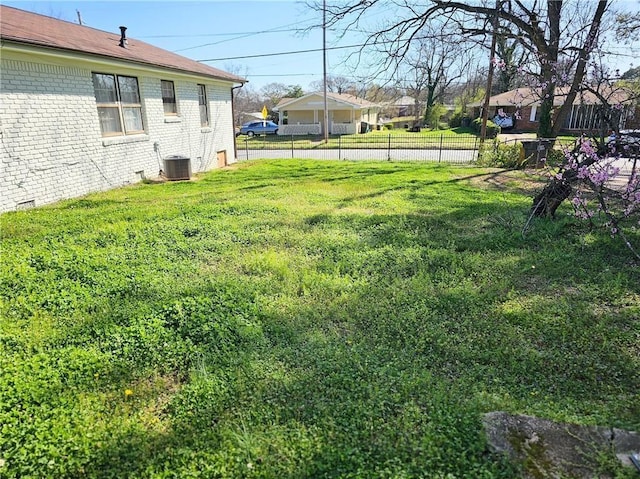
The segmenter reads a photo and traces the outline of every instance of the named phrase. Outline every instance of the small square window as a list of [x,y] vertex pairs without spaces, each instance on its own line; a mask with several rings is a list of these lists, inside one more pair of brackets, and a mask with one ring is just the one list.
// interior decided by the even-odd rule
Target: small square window
[[161,85],[163,106],[165,115],[177,115],[177,107],[175,93],[174,83],[171,81],[161,80]]

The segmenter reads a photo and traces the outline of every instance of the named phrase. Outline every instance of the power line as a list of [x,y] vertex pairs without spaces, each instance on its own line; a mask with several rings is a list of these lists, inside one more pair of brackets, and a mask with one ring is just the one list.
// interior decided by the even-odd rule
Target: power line
[[[218,58],[197,60],[199,62],[208,62],[221,61],[242,59],[259,58],[275,56],[298,54],[306,53],[321,52],[323,51],[323,48],[319,48],[315,49],[292,51],[252,55],[229,57]],[[351,45],[331,47],[327,47],[326,50],[333,50],[353,48],[359,48],[364,46],[367,44],[355,44]]]
[[323,74],[319,73],[288,73],[286,74],[248,74],[245,76],[250,77],[282,77],[303,76],[320,76]]
[[[238,36],[212,43],[203,44],[176,50],[173,52],[179,52],[203,47],[216,45],[222,43],[261,34],[272,33],[303,32],[309,28],[299,28],[291,30],[292,29],[286,28],[308,22],[311,19],[307,19],[292,23],[275,27],[273,29],[251,32],[207,33],[209,34],[182,34],[160,35],[153,35],[141,37],[142,38],[178,38],[201,37]],[[388,8],[382,12],[378,12],[372,16],[374,16],[386,13],[391,10]],[[335,28],[327,28],[327,31],[339,31]],[[358,29],[352,30],[361,33],[367,33]]]
[[[262,77],[274,78],[277,77],[314,77],[323,76],[323,73],[285,73],[263,74],[248,74],[247,79]],[[411,80],[400,78],[391,78],[376,76],[373,80],[383,82],[393,82],[404,87],[404,86],[412,84]],[[352,83],[356,84],[366,82],[368,78],[353,78],[349,77]],[[454,86],[465,84],[465,81],[462,80],[451,83]]]
[[[274,33],[291,32],[291,29],[285,29],[285,28],[301,24],[306,22],[309,20],[302,20],[300,21],[275,27],[271,29],[255,32],[239,32],[233,35],[239,35],[232,38],[230,38],[216,42],[198,45],[177,50],[173,51],[176,52],[190,50],[207,46],[215,45],[226,42],[240,39],[249,37],[260,34],[270,33]],[[292,31],[300,31],[300,29],[295,29]],[[231,35],[233,34],[226,34]]]
[[[239,56],[197,60],[199,62],[206,62],[221,61],[242,59],[257,58],[276,56],[297,54],[319,52],[326,50],[334,50],[354,48],[361,48],[367,46],[386,44],[397,42],[398,38],[393,40],[381,40],[374,43],[364,43],[340,46],[328,47],[325,49],[321,48],[273,53]],[[427,39],[430,37],[416,37],[412,40],[420,40]]]
[[[394,40],[378,41],[374,43],[364,43],[341,46],[328,47],[325,49],[321,48],[271,53],[230,57],[195,60],[199,62],[209,62],[244,59],[261,58],[276,56],[310,53],[321,52],[325,50],[336,50],[354,48],[361,48],[365,46],[385,44],[397,42],[398,38]],[[628,57],[632,57],[635,55],[623,54],[619,54],[611,53],[614,55]],[[186,48],[188,49],[197,48],[201,46],[207,46],[217,44],[212,42],[212,44],[202,45],[195,47]],[[427,39],[430,37],[416,37],[412,40],[418,40]],[[263,32],[255,32],[258,33],[267,33],[271,31],[267,30]],[[224,40],[225,41],[229,41],[234,39]],[[183,50],[175,50],[179,52]],[[290,25],[295,25],[295,23]],[[634,52],[632,47],[632,52]]]
[[[312,49],[271,53],[230,57],[195,60],[199,62],[208,62],[232,60],[269,57],[274,56],[288,55],[297,54],[319,52],[323,51],[326,49],[320,48]],[[398,39],[393,40],[381,40],[374,43],[364,43],[340,46],[327,47],[326,50],[335,50],[354,48],[361,48],[366,46],[370,46],[393,43],[398,41]],[[430,37],[416,37],[412,40],[420,40],[427,39]]]
[[143,36],[139,37],[140,39],[163,38],[175,38],[208,37],[219,37],[239,35],[255,35],[265,33],[274,33],[289,32],[292,30],[284,28],[280,30],[268,30],[249,32],[239,32],[217,33],[189,34],[178,34],[156,35]]

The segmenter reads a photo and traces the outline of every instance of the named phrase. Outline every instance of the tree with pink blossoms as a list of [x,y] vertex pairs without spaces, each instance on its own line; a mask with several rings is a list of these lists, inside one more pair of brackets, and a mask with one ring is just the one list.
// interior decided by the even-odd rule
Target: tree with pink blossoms
[[528,229],[533,218],[544,216],[554,217],[557,209],[564,200],[569,199],[576,217],[587,222],[592,226],[606,228],[611,235],[620,237],[635,257],[640,260],[640,245],[634,243],[633,238],[638,239],[640,228],[640,175],[638,170],[639,148],[635,144],[613,138],[604,144],[596,138],[580,137],[572,147],[563,149],[564,160],[557,169],[548,169],[549,181],[543,190],[534,198],[529,218],[523,232]]
[[[563,150],[564,158],[557,172],[550,174],[548,185],[532,200],[531,217],[554,217],[557,209],[562,202],[570,198],[580,217],[588,219],[605,217],[613,230],[622,231],[616,224],[638,215],[636,200],[638,185],[638,156],[640,148],[620,133],[620,128],[633,113],[640,98],[640,93],[632,83],[620,80],[620,72],[611,70],[595,59],[589,62],[589,69],[581,87],[580,96],[590,95],[591,101],[581,98],[579,103],[593,103],[595,98],[598,106],[594,111],[597,117],[589,136],[583,135],[572,148]],[[587,198],[597,201],[594,208],[587,207]],[[624,192],[620,192],[623,181],[627,182]],[[591,195],[584,195],[587,189]]]

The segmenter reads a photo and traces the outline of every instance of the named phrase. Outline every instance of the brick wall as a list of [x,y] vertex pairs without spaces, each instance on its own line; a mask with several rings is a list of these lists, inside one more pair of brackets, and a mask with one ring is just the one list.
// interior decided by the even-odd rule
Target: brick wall
[[536,132],[539,126],[539,107],[535,106],[536,110],[537,111],[533,112],[534,116],[534,121],[531,120],[532,108],[531,106],[527,106],[520,109],[520,114],[521,118],[516,121],[515,128],[516,130],[530,132]]
[[[230,84],[218,83],[203,79],[202,84],[206,85],[210,124],[207,129],[200,126],[197,82],[173,77],[138,76],[145,127],[145,135],[105,137],[101,134],[90,68],[59,66],[33,62],[28,59],[7,59],[3,57],[1,64],[2,78],[0,93],[0,211],[11,211],[27,205],[37,206],[98,191],[117,187],[157,176],[162,166],[162,157],[175,154],[190,157],[193,172],[205,171],[217,166],[216,156],[218,151],[226,150],[229,160],[234,161],[234,137],[231,104]],[[160,90],[160,79],[174,80],[179,116],[165,119]],[[109,70],[103,66],[97,72],[121,74],[116,67]]]

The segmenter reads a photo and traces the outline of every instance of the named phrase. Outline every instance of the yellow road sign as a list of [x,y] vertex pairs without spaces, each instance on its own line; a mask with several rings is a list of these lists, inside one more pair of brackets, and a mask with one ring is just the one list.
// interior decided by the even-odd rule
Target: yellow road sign
[[268,112],[266,106],[267,105],[263,106],[263,108],[261,112],[262,114],[262,118],[265,119],[266,119]]

